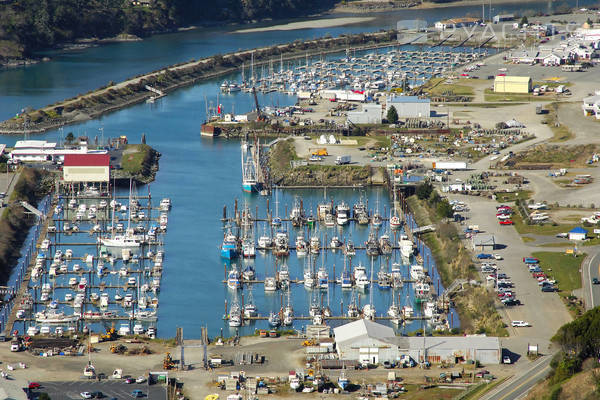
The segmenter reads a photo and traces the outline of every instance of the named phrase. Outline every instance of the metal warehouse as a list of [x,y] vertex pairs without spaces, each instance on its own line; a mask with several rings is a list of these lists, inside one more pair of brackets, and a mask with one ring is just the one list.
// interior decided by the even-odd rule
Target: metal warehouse
[[479,336],[441,337],[404,337],[396,336],[392,328],[369,320],[362,319],[334,328],[336,348],[340,360],[357,361],[362,363],[379,364],[386,361],[393,362],[404,360],[409,357],[418,362],[426,360],[432,363],[459,363],[471,360],[478,361],[484,364],[499,364],[501,360],[500,340],[496,337]]
[[386,106],[386,114],[393,105],[396,109],[399,118],[426,118],[430,117],[430,99],[426,98],[420,98],[416,96],[391,96],[387,97]]
[[382,120],[382,106],[379,104],[362,104],[362,111],[349,111],[347,114],[347,118],[350,123],[357,124],[381,124]]

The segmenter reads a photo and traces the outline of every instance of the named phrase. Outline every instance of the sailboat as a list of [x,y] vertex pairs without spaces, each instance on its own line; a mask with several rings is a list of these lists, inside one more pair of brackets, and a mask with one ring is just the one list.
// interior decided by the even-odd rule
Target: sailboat
[[294,318],[294,313],[293,308],[291,304],[290,297],[290,290],[288,286],[287,295],[287,304],[283,312],[283,324],[287,326],[292,325]]
[[[366,304],[363,308],[363,318],[373,320],[375,317],[376,310],[373,304],[373,290],[370,290],[369,293],[370,297],[369,304]],[[371,277],[370,279],[372,282],[373,278],[373,260],[371,260]]]
[[278,196],[278,190],[276,190],[275,193],[275,200],[276,210],[275,217],[272,219],[271,224],[276,227],[281,225],[282,221],[278,213],[278,203],[279,205]]
[[[101,243],[105,246],[110,247],[124,247],[128,248],[133,247],[139,247],[142,242],[142,237],[135,235],[133,230],[130,226],[131,218],[131,206],[128,213],[128,222],[126,232],[122,235],[115,235],[114,225],[115,227],[114,212],[115,208],[113,208],[112,234],[110,238],[104,238],[100,239]],[[129,197],[129,201],[132,205],[132,181],[130,178]]]
[[242,318],[242,312],[238,302],[237,301],[237,295],[231,306],[229,313],[229,322],[228,322],[230,327],[237,327],[241,326]]
[[350,272],[347,270],[346,261],[346,257],[344,257],[344,267],[342,272],[340,281],[342,289],[348,289],[352,288],[352,281]]
[[255,317],[257,316],[257,308],[255,304],[254,303],[253,294],[252,296],[252,291],[250,288],[248,295],[247,301],[243,308],[244,317],[246,318]]
[[387,314],[391,319],[391,322],[397,326],[400,322],[401,315],[401,311],[398,305],[396,305],[395,300],[395,294],[396,293],[392,292],[392,304],[389,308]]
[[394,188],[394,203],[393,212],[391,212],[390,219],[390,227],[392,230],[396,230],[400,228],[402,225],[402,223],[397,211],[396,204],[396,191]]
[[242,188],[244,192],[251,193],[260,192],[261,186],[257,178],[259,165],[258,164],[260,157],[259,150],[260,152],[260,144],[252,145],[248,144],[246,141],[242,141],[241,149],[242,183]]

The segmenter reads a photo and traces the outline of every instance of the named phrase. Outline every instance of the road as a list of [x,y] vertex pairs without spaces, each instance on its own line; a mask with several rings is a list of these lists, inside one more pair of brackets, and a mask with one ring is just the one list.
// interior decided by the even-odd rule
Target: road
[[584,291],[584,298],[586,309],[591,309],[600,304],[600,285],[595,285],[591,282],[593,278],[600,278],[600,252],[596,252],[589,255],[584,261],[582,271],[582,280]]
[[54,400],[84,400],[80,394],[81,392],[94,392],[98,391],[102,392],[104,400],[114,398],[120,399],[133,398],[131,394],[132,390],[141,390],[144,395],[141,399],[150,400],[161,400],[165,398],[166,391],[165,387],[157,385],[149,386],[146,384],[127,384],[120,380],[117,381],[106,380],[102,381],[75,381],[41,382],[42,388],[35,392],[46,392]]
[[532,389],[535,384],[546,377],[550,369],[550,362],[552,358],[552,355],[548,355],[540,358],[534,362],[530,368],[522,373],[517,375],[501,384],[496,388],[482,397],[481,400],[515,400],[524,397]]

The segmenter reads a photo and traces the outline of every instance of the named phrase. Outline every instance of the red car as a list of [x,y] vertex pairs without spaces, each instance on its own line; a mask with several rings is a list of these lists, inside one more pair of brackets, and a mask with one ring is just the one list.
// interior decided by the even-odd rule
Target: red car
[[135,383],[135,379],[133,378],[126,378],[124,382],[127,384],[131,384]]
[[30,382],[28,386],[29,389],[36,389],[41,388],[41,384],[40,384],[36,382]]
[[546,277],[545,273],[541,272],[536,272],[531,275],[535,278],[544,278]]
[[499,224],[502,225],[513,225],[513,221],[509,219],[504,219],[506,220],[499,220]]

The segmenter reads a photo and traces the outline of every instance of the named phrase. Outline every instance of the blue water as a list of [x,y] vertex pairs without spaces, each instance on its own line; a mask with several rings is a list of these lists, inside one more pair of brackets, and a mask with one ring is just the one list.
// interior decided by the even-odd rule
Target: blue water
[[[221,282],[224,273],[219,248],[222,238],[221,212],[224,205],[231,207],[235,198],[248,201],[264,215],[265,199],[244,195],[241,191],[239,141],[201,138],[199,134],[199,126],[205,119],[205,98],[215,103],[221,78],[177,91],[151,105],[140,104],[93,121],[36,136],[41,139],[57,140],[71,130],[77,135],[113,137],[126,134],[132,142],[138,142],[144,133],[148,143],[162,153],[156,181],[149,188],[154,198],[170,197],[173,201],[165,243],[166,252],[160,297],[158,333],[162,337],[173,337],[176,326],[183,326],[186,337],[199,337],[201,326],[208,326],[210,336],[216,334],[223,328],[227,334],[229,328],[221,318],[225,312],[224,301],[233,295]],[[334,28],[242,34],[231,33],[232,28],[206,29],[156,36],[142,42],[114,44],[66,53],[50,53],[54,61],[0,72],[0,118],[8,118],[25,106],[37,107],[93,89],[112,80],[117,81],[164,65],[243,48],[249,48],[300,39],[393,27],[398,19],[423,18],[430,22],[471,12],[478,16],[481,7],[452,7],[436,10],[407,10],[377,15],[376,20],[358,25]],[[248,95],[240,93],[219,98],[226,111],[247,112],[253,108],[253,99]],[[252,292],[262,316],[279,307],[281,297],[265,295],[261,285]],[[297,315],[307,315],[310,294],[302,285],[292,288],[293,303]],[[295,103],[295,97],[273,93],[259,96],[260,105],[290,105]],[[350,294],[332,285],[329,294],[331,308],[338,316],[341,300],[347,306]],[[389,295],[374,289],[373,296],[378,315],[384,314],[391,300]],[[259,276],[264,276],[267,269],[274,267],[271,256],[258,256],[255,263]],[[329,191],[328,196],[351,203],[358,195],[358,191]],[[306,206],[315,205],[322,195],[321,191],[302,191]],[[343,263],[339,254],[325,260],[331,276],[335,262],[338,277]],[[301,266],[293,253],[288,262],[293,278],[301,275]],[[294,192],[284,191],[281,196],[280,214],[284,214],[285,205],[291,206]],[[494,5],[493,13],[515,12],[521,6],[514,5]],[[365,238],[366,230],[358,229],[351,234],[356,245]],[[527,3],[527,9],[545,10],[547,2]],[[389,209],[388,197],[380,192],[380,207]],[[373,208],[378,190],[372,190],[367,193]],[[21,137],[12,136],[2,138],[9,146]],[[407,285],[396,295],[405,300],[409,289]],[[370,297],[368,292],[361,297],[361,305]],[[242,328],[242,333],[251,332],[255,326]],[[363,255],[358,257],[368,267],[368,259]],[[434,284],[437,288],[437,274],[433,272]],[[418,325],[413,324],[406,329],[417,329]],[[341,236],[348,237],[349,228]],[[376,273],[379,267],[378,259],[375,264]]]

